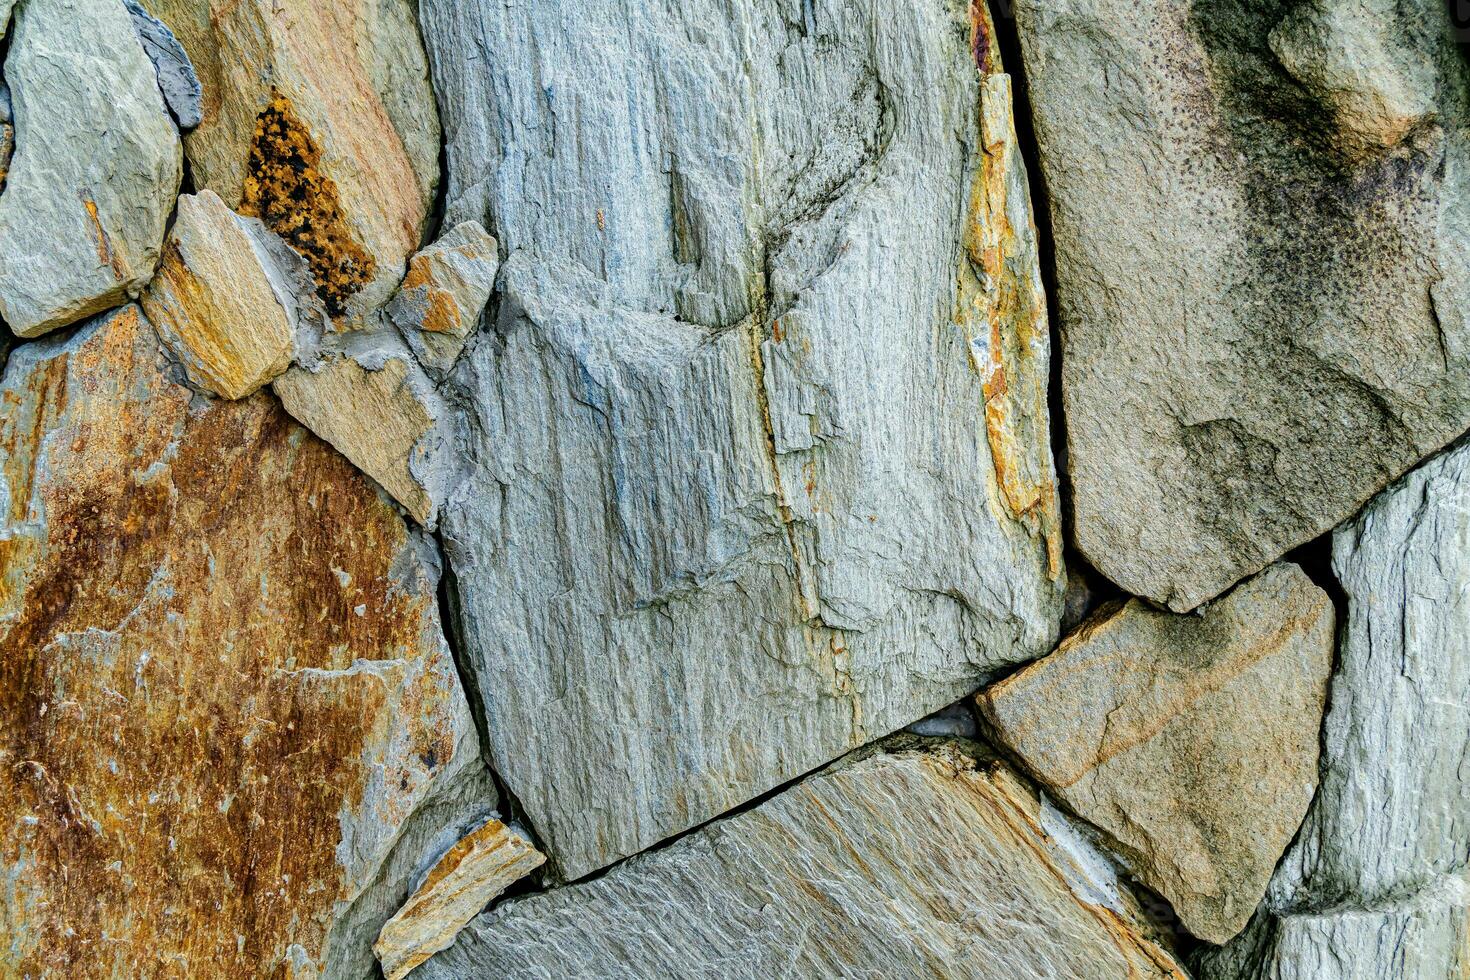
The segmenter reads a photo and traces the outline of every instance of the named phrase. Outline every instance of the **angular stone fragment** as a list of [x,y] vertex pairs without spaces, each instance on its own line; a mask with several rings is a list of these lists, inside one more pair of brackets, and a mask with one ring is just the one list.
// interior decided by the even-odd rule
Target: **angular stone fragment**
[[203,82],[202,122],[185,139],[195,185],[216,191],[229,207],[261,219],[309,260],[321,296],[332,316],[348,327],[388,299],[402,275],[406,258],[418,247],[438,179],[439,127],[412,0],[143,0],[143,4],[178,36]]
[[1338,524],[1402,472],[1470,427],[1470,71],[1443,0],[1272,0],[1256,3],[1173,0],[1018,0],[1015,5],[1055,237],[1062,372],[1078,548],[1100,571],[1126,590],[1184,612]]
[[1106,898],[1088,888],[1083,861],[1042,829],[1042,808],[1034,792],[1001,763],[979,763],[956,743],[941,743],[922,751],[881,752],[812,777],[749,812],[716,823],[663,849],[634,858],[593,881],[506,903],[475,920],[453,945],[415,973],[427,980],[472,977],[841,977],[914,976],[1145,978],[1186,977],[1165,948],[1152,940],[1126,891]]
[[152,16],[134,0],[125,0],[128,11],[145,50],[154,66],[158,83],[167,105],[180,129],[188,129],[198,126],[202,120],[202,89],[200,81],[184,49],[165,24]]
[[0,317],[17,336],[33,337],[117,305],[138,291],[152,276],[181,176],[180,140],[163,104],[153,68],[134,32],[122,0],[28,0],[18,6],[4,73],[12,93],[16,147],[0,198]]
[[[1298,838],[1273,881],[1254,940],[1243,937],[1211,964],[1207,976],[1293,976],[1282,963],[1324,964],[1319,977],[1459,977],[1470,964],[1466,917],[1470,896],[1464,865],[1470,850],[1470,546],[1470,447],[1462,446],[1424,465],[1378,498],[1333,537],[1333,567],[1346,594],[1348,614],[1325,727],[1323,773],[1318,792]],[[1373,950],[1369,959],[1330,963],[1330,948]],[[1370,964],[1421,963],[1415,970],[1374,970]]]
[[279,300],[266,266],[272,261],[256,241],[260,226],[253,231],[211,191],[179,197],[176,217],[158,273],[142,296],[142,306],[165,344],[181,361],[191,382],[226,398],[238,399],[256,390],[287,369],[295,350],[294,328]]
[[66,977],[221,976],[361,977],[372,968],[371,942],[427,860],[494,805],[471,718],[438,623],[433,565],[388,503],[332,449],[292,422],[269,396],[205,403],[170,379],[155,337],[136,307],[130,305],[60,341],[45,340],[14,351],[0,393],[0,840],[0,976]]
[[1190,617],[1159,612],[1136,600],[1108,607],[1062,643],[1055,653],[979,694],[978,703],[992,733],[1074,812],[1102,830],[1138,878],[1170,901],[1187,929],[1209,942],[1221,943],[1242,930],[1265,890],[1274,867],[1299,826],[1316,785],[1319,731],[1332,656],[1334,611],[1326,595],[1293,564],[1272,567]]
[[275,382],[274,389],[289,413],[329,442],[365,473],[372,477],[422,524],[429,524],[435,512],[435,499],[415,473],[415,464],[431,452],[426,442],[435,427],[436,416],[428,393],[422,388],[406,356],[389,358],[368,366],[347,355],[329,355],[314,369],[294,367]]
[[470,835],[457,843],[438,861],[401,910],[385,924],[373,948],[388,980],[400,980],[437,952],[448,947],[461,929],[505,889],[544,863],[545,858],[527,839],[498,820],[492,819]]
[[453,366],[480,317],[491,294],[499,265],[497,243],[478,222],[467,220],[410,259],[407,274],[397,294],[385,310],[424,367],[440,377]]
[[[419,7],[448,135],[448,221],[482,220],[506,253],[494,338],[469,347],[445,396],[472,409],[458,456],[473,469],[442,517],[469,657],[479,672],[498,765],[559,872],[574,878],[699,823],[972,692],[992,669],[1042,654],[1054,641],[1061,589],[1041,384],[1047,360],[1022,176],[1009,140],[1005,81],[994,78],[985,18],[944,0],[885,5],[696,0],[684,3],[551,0],[517,5],[423,0]],[[1016,395],[1001,395],[992,363],[1016,379]],[[973,263],[1002,277],[989,294]]]

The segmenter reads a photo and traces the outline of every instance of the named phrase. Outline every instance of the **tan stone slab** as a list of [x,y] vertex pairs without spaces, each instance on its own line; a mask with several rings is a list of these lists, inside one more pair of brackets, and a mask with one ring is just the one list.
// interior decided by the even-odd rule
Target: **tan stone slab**
[[1319,736],[1334,639],[1334,612],[1328,597],[1295,565],[1279,564],[1247,581],[1194,616],[1161,612],[1137,600],[1109,606],[1064,641],[1054,653],[981,693],[978,703],[995,736],[1074,812],[1103,830],[1140,879],[1170,900],[1187,929],[1216,944],[1241,931],[1264,893],[1272,870],[1301,822],[1316,785]]
[[229,399],[244,398],[288,368],[295,349],[293,328],[262,265],[263,260],[241,220],[213,191],[205,190],[199,194],[181,196],[159,270],[140,300],[166,346],[181,360],[191,382]]

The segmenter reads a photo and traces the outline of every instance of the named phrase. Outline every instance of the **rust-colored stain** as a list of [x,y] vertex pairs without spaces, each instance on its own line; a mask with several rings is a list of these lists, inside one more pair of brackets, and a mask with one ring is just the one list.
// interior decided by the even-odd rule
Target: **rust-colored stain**
[[88,215],[93,232],[95,249],[99,262],[103,265],[109,267],[118,281],[122,281],[128,277],[120,257],[112,247],[109,236],[101,223],[97,206],[93,200],[84,198],[83,205]]
[[[433,596],[391,583],[387,567],[405,544],[405,527],[362,476],[264,396],[192,409],[190,394],[160,375],[152,330],[130,306],[72,350],[44,363],[0,404],[0,444],[10,495],[6,519],[15,533],[0,549],[0,770],[0,863],[9,870],[8,916],[0,917],[0,976],[128,976],[235,977],[289,974],[284,951],[293,943],[317,957],[335,903],[348,885],[337,857],[342,815],[361,804],[369,755],[387,763],[390,784],[425,778],[381,751],[391,734],[407,731],[414,757],[447,761],[453,752],[440,707],[453,693],[437,646],[423,642]],[[404,694],[353,663],[402,657]]]
[[976,65],[982,76],[1004,71],[999,52],[994,43],[995,31],[993,20],[986,0],[971,0],[969,11],[972,44],[971,48]]
[[[447,333],[462,337],[464,330],[459,305],[452,293],[442,287],[435,279],[433,264],[429,256],[420,252],[409,260],[405,277],[399,289],[406,293],[416,291],[422,296],[425,304],[423,318],[418,328],[428,332]],[[469,254],[467,250],[461,249],[462,254]]]
[[[1061,519],[1050,452],[1047,389],[1049,381],[1047,316],[1023,163],[1016,148],[1007,78],[995,71],[986,74],[984,65],[999,66],[998,56],[982,60],[981,146],[973,177],[963,235],[964,248],[957,277],[956,318],[969,342],[971,360],[981,376],[986,430],[999,492],[1009,514],[1045,542],[1050,576],[1059,577],[1062,569]],[[976,52],[981,48],[980,35],[994,36],[983,2],[973,7]]]
[[321,170],[321,153],[308,129],[297,116],[289,99],[273,89],[271,100],[257,118],[239,212],[259,218],[308,260],[319,294],[331,316],[342,316],[349,298],[371,281],[377,268],[373,256],[356,240],[347,224],[334,182]]

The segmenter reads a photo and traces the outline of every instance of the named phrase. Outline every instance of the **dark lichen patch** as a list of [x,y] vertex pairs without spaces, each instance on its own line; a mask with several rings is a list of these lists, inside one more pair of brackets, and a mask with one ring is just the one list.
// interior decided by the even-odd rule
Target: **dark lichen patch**
[[273,90],[271,100],[257,118],[240,208],[242,214],[259,218],[307,259],[319,293],[331,317],[345,313],[349,299],[371,281],[376,269],[373,256],[355,239],[347,225],[334,182],[321,170],[321,153],[309,130],[296,115],[289,99]]

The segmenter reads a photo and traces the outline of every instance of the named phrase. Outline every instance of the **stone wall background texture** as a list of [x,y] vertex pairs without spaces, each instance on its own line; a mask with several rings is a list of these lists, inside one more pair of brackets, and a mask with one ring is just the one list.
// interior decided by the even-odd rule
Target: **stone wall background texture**
[[0,978],[881,977],[1460,980],[1470,975],[1470,254],[1470,23],[1437,0],[236,0],[0,0]]

